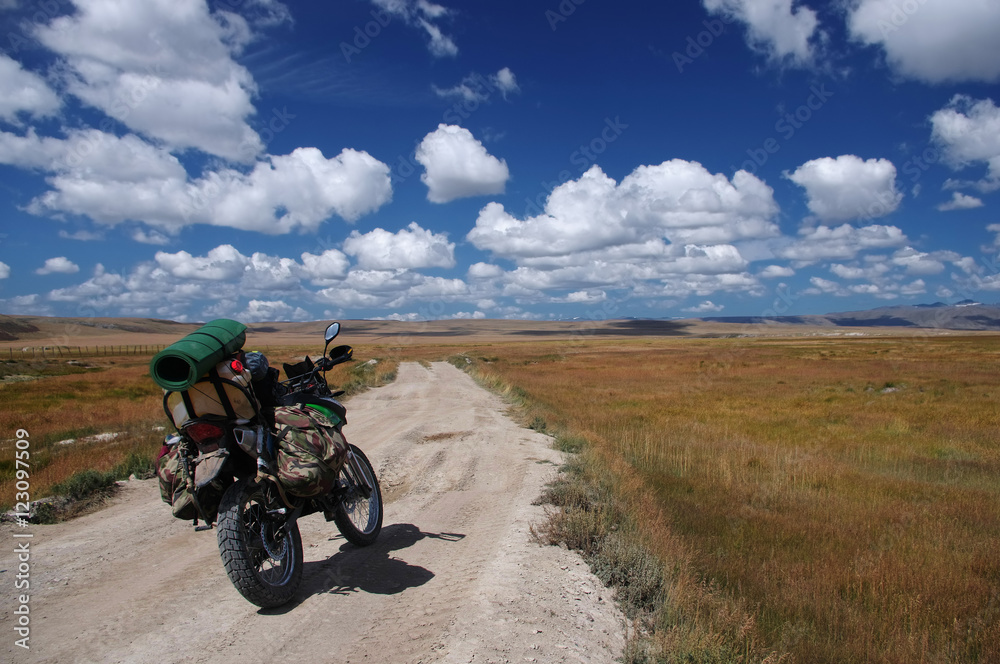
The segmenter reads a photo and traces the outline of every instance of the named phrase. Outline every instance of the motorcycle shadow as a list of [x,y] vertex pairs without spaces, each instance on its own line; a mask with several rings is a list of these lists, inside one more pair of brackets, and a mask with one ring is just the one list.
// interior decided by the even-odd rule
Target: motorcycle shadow
[[376,543],[366,547],[357,547],[345,541],[337,553],[324,561],[304,562],[302,583],[294,599],[286,605],[270,610],[260,610],[261,614],[281,614],[292,610],[310,596],[318,594],[332,594],[345,595],[358,592],[392,595],[426,583],[436,575],[424,567],[411,564],[391,554],[409,547],[426,538],[431,538],[451,542],[461,541],[466,535],[458,533],[425,533],[413,524],[393,524],[383,527]]

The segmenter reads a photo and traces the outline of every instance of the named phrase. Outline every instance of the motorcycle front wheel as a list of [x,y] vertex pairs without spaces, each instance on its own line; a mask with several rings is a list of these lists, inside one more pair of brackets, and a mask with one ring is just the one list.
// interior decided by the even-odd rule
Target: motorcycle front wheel
[[[350,447],[356,463],[349,461],[344,464],[335,491],[339,493],[339,501],[334,513],[334,520],[339,530],[349,542],[357,546],[367,546],[375,542],[381,529],[383,516],[381,491],[375,472],[370,462],[361,450],[353,444]],[[373,487],[370,491],[366,487]]]
[[223,496],[219,507],[217,536],[221,557],[229,579],[245,599],[262,608],[272,608],[288,602],[294,595],[300,583],[303,569],[303,550],[297,523],[283,524],[281,518],[268,515],[262,488],[249,478],[243,478],[228,488]]

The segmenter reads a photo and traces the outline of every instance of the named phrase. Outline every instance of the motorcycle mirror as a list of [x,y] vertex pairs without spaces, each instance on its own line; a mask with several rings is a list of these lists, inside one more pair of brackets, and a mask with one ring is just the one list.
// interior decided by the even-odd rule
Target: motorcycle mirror
[[325,335],[325,340],[328,345],[339,333],[340,329],[340,322],[335,322],[330,324],[326,330]]

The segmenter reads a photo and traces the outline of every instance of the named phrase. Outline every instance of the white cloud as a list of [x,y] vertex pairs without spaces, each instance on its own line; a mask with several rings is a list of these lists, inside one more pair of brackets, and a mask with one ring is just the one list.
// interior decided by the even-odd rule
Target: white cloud
[[82,230],[71,233],[65,230],[59,230],[58,237],[65,239],[70,239],[80,241],[90,241],[103,240],[104,236],[102,233]]
[[[568,264],[597,257],[583,257],[580,252],[598,250],[612,254],[609,258],[626,261],[642,258],[663,261],[687,255],[685,245],[704,245],[706,240],[722,243],[743,239],[778,235],[777,227],[768,219],[777,212],[772,190],[754,176],[740,170],[731,181],[721,174],[712,175],[698,163],[675,160],[655,166],[640,166],[618,185],[594,165],[577,180],[568,181],[551,192],[542,215],[518,220],[496,202],[483,208],[468,238],[476,247],[525,263]],[[668,246],[664,236],[677,244]]]
[[0,260],[0,279],[4,279],[9,278],[11,271],[10,266]]
[[795,270],[787,266],[769,265],[757,275],[762,278],[787,278],[795,275]]
[[873,225],[857,228],[847,224],[836,227],[820,226],[813,228],[804,228],[800,230],[798,240],[774,250],[777,256],[807,264],[818,260],[831,259],[852,259],[862,252],[871,249],[899,246],[907,243],[907,238],[900,229],[894,226]]
[[887,159],[870,159],[866,161],[854,155],[843,155],[836,158],[825,157],[807,162],[785,177],[806,189],[809,209],[822,220],[841,221],[855,219],[872,219],[887,215],[897,209],[903,197],[895,188],[896,167]]
[[11,298],[0,300],[0,304],[5,314],[12,315],[30,315],[34,316],[45,315],[53,315],[53,311],[51,306],[44,304],[42,297],[38,294],[28,294],[30,295],[16,296]]
[[406,322],[414,322],[424,320],[420,314],[415,312],[405,313],[407,314],[393,313],[386,316],[373,317],[369,320],[380,320]]
[[439,57],[453,57],[457,55],[458,49],[452,38],[444,33],[438,26],[425,19],[419,19],[418,23],[426,32],[430,39],[428,47],[432,55]]
[[439,97],[448,98],[456,98],[468,103],[481,103],[487,101],[494,93],[499,92],[505,100],[509,94],[520,92],[515,75],[508,67],[504,67],[495,74],[485,77],[475,73],[467,76],[458,84],[450,88],[442,88],[432,85],[432,89]]
[[47,259],[42,267],[36,270],[36,274],[42,275],[55,274],[73,274],[79,272],[80,267],[65,257],[55,257]]
[[830,267],[830,271],[841,278],[848,279],[859,279],[867,277],[867,271],[863,268],[856,266],[847,266],[840,264],[832,264]]
[[566,295],[563,301],[567,303],[580,304],[592,304],[605,301],[607,298],[607,293],[603,290],[588,290],[584,291],[578,291],[572,292]]
[[790,61],[798,65],[806,65],[813,61],[815,53],[814,42],[822,38],[816,12],[807,6],[790,0],[703,0],[704,7],[711,13],[726,15],[747,25],[748,31],[747,37],[748,45],[777,61]]
[[346,255],[337,249],[327,249],[321,255],[316,255],[306,252],[301,255],[304,271],[307,277],[317,283],[322,283],[328,280],[339,279],[346,275],[350,262]]
[[937,252],[933,254],[921,252],[908,246],[895,251],[891,260],[891,264],[904,268],[907,274],[927,275],[938,274],[944,271],[945,266],[939,259],[949,260],[954,262],[960,259],[959,255],[952,252]]
[[485,205],[467,239],[478,248],[515,262],[518,268],[501,276],[499,266],[478,264],[468,271],[472,281],[503,281],[502,295],[532,302],[557,301],[544,294],[553,290],[588,292],[611,288],[627,290],[636,297],[683,297],[691,294],[708,295],[719,290],[758,293],[762,290],[756,278],[746,272],[748,262],[736,245],[745,240],[773,238],[780,233],[771,219],[778,211],[771,189],[757,178],[741,170],[730,180],[723,175],[710,173],[699,163],[676,160],[653,166],[640,166],[618,184],[596,167],[552,190],[541,215],[517,219],[496,202]]
[[493,81],[499,89],[504,98],[509,94],[520,92],[520,88],[514,74],[510,68],[504,67],[491,77]]
[[312,320],[312,316],[302,308],[293,306],[281,301],[264,301],[263,300],[250,300],[246,309],[240,313],[232,314],[235,319],[245,323],[266,322],[304,321]]
[[988,166],[987,177],[977,182],[955,183],[956,186],[972,186],[985,193],[1000,189],[1000,110],[991,99],[976,100],[964,95],[955,95],[947,106],[931,115],[932,140],[943,149],[945,162],[956,170],[983,163]]
[[955,191],[953,194],[952,200],[936,206],[939,211],[951,211],[972,209],[982,207],[984,204],[981,199]]
[[900,289],[900,294],[904,296],[911,296],[926,293],[926,283],[921,279],[917,279],[910,283],[902,285]]
[[259,162],[249,175],[229,170],[212,173],[193,184],[190,204],[197,209],[201,200],[205,200],[207,210],[196,210],[193,215],[207,223],[270,233],[286,233],[297,229],[315,231],[320,223],[334,213],[349,221],[376,210],[392,198],[388,166],[366,153],[346,148],[338,155],[327,160],[318,148],[298,148],[288,155],[270,157],[267,162]]
[[23,137],[0,131],[0,162],[55,173],[48,181],[52,189],[33,200],[27,210],[35,214],[57,214],[63,212],[88,216],[100,224],[113,225],[126,221],[140,221],[170,232],[195,223],[230,227],[272,234],[287,233],[297,230],[315,231],[323,221],[336,214],[350,222],[377,209],[391,199],[389,167],[364,152],[348,149],[327,160],[317,148],[298,148],[288,155],[270,156],[247,173],[227,168],[206,171],[199,179],[191,180],[176,157],[130,134],[120,137],[95,130],[73,130],[64,139],[39,137],[30,129]]
[[160,232],[153,230],[148,231],[144,229],[138,228],[132,232],[131,237],[134,241],[143,244],[158,245],[162,246],[170,243],[170,238]]
[[843,297],[848,295],[850,292],[843,288],[839,283],[819,277],[811,277],[810,282],[814,287],[810,289],[806,289],[805,293],[810,294],[831,294]]
[[165,143],[172,149],[193,148],[234,161],[252,162],[263,146],[258,135],[246,120],[255,113],[251,99],[257,88],[248,70],[233,59],[254,36],[244,17],[223,10],[211,14],[205,0],[150,0],[142,3],[123,0],[75,0],[75,13],[53,19],[49,24],[36,28],[35,35],[47,47],[65,59],[64,84],[68,92],[139,133]]
[[1000,41],[995,37],[1000,31],[1000,4],[985,0],[916,0],[909,2],[894,0],[856,0],[849,11],[848,24],[852,36],[863,43],[881,46],[892,69],[903,76],[931,83],[970,81],[994,82],[1000,78]]
[[487,280],[498,279],[504,275],[504,270],[499,266],[482,262],[477,262],[470,266],[467,273],[469,278],[475,280]]
[[357,257],[358,266],[363,269],[381,270],[412,269],[434,267],[450,268],[455,266],[454,252],[455,244],[447,241],[447,234],[436,234],[422,228],[415,222],[411,222],[407,229],[402,229],[394,234],[379,228],[364,234],[354,231],[344,242],[344,253]]
[[427,170],[420,178],[428,187],[428,200],[437,203],[444,203],[458,198],[503,193],[509,172],[506,162],[490,155],[482,144],[468,130],[458,126],[441,124],[438,129],[424,137],[416,151],[416,160]]
[[424,0],[371,0],[376,6],[394,16],[401,18],[408,24],[421,28],[429,37],[428,50],[436,57],[453,57],[457,55],[458,49],[452,38],[444,33],[437,23],[451,14],[451,10],[441,5]]
[[1,53],[0,54],[0,88],[3,92],[0,96],[0,119],[16,124],[18,123],[18,114],[23,112],[33,117],[54,116],[61,106],[61,102],[56,94],[39,75],[23,69],[20,63]]
[[268,255],[261,252],[255,252],[248,261],[240,285],[241,289],[245,294],[249,294],[282,292],[289,293],[302,290],[301,283],[301,266],[293,259]]
[[994,251],[1000,251],[1000,224],[989,224],[986,228],[987,231],[994,234],[993,242],[992,246],[987,247],[983,247],[982,252],[987,253]]
[[196,257],[183,250],[176,253],[158,252],[154,255],[156,262],[161,268],[174,277],[204,281],[227,281],[237,279],[242,276],[249,263],[249,259],[231,245],[225,244],[210,250],[205,257]]
[[707,300],[696,306],[682,309],[683,311],[693,313],[714,313],[721,312],[725,307],[722,305],[714,304],[711,300]]
[[23,136],[0,131],[0,162],[24,168],[41,170],[55,173],[60,177],[77,182],[103,180],[135,184],[148,180],[184,180],[187,174],[177,158],[162,149],[149,144],[133,134],[118,136],[93,129],[67,131],[66,138],[40,137],[30,127]]

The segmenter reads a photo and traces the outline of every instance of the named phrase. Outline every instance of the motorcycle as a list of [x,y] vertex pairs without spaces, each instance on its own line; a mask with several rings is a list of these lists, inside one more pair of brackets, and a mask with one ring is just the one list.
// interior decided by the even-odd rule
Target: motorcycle
[[[245,599],[262,608],[272,608],[290,601],[300,584],[303,570],[303,548],[298,526],[299,518],[321,512],[328,522],[332,520],[348,542],[361,547],[375,543],[382,526],[382,496],[375,470],[361,449],[343,439],[346,409],[326,382],[326,370],[352,359],[351,346],[328,347],[341,330],[335,321],[326,330],[323,357],[315,363],[307,357],[297,365],[285,364],[286,381],[276,381],[277,370],[268,368],[274,380],[258,385],[243,379],[251,373],[242,365],[240,352],[228,355],[211,373],[211,386],[225,402],[224,415],[187,416],[196,409],[188,392],[164,391],[164,409],[178,432],[167,438],[157,465],[164,499],[174,507],[174,516],[193,519],[196,531],[209,530],[216,522],[218,546],[228,578]],[[321,436],[320,443],[336,443],[346,454],[330,488],[313,496],[294,495],[283,483],[276,465],[289,426],[283,428],[260,404],[272,404],[308,414],[308,421],[325,423],[304,435]],[[186,416],[177,427],[178,412]]]

